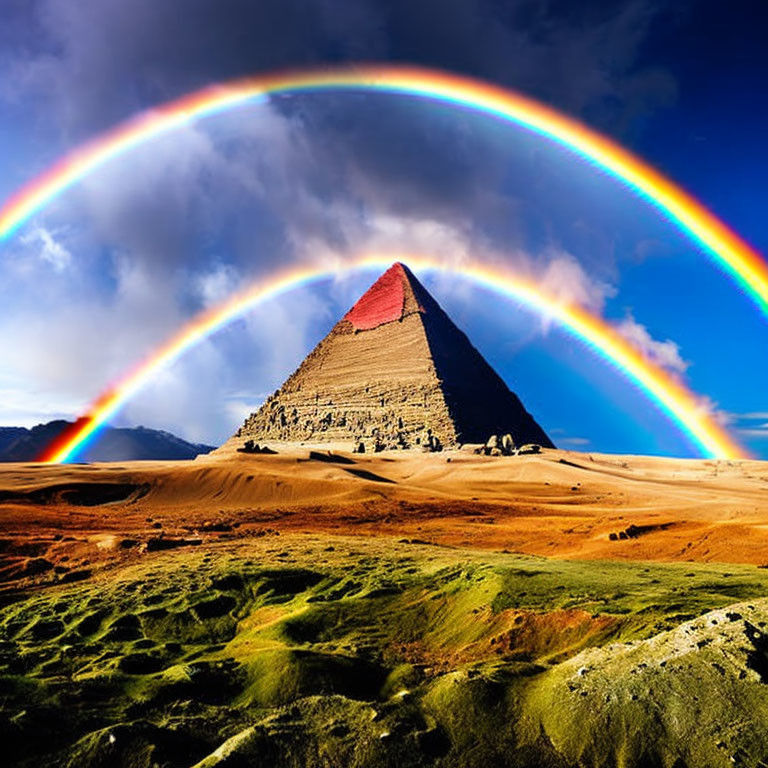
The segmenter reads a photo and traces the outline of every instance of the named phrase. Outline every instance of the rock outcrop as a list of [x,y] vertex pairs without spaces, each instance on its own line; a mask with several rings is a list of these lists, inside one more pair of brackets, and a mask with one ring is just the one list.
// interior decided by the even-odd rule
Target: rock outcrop
[[404,264],[397,263],[387,270],[308,356],[294,374],[247,419],[234,438],[241,440],[317,443],[349,443],[351,449],[365,452],[401,448],[439,450],[463,443],[484,442],[490,433],[507,434],[516,445],[533,442],[552,448],[552,442],[502,380]]

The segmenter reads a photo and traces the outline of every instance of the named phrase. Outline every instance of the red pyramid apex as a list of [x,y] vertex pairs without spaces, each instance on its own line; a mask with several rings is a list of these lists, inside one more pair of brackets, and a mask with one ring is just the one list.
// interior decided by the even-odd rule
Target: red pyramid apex
[[408,278],[403,264],[396,262],[383,273],[346,314],[344,319],[351,323],[357,330],[368,330],[389,322],[401,319],[405,304],[405,283]]

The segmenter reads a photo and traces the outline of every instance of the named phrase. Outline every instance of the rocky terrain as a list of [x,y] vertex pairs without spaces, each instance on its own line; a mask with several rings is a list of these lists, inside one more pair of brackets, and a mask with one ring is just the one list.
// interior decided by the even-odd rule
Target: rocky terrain
[[536,443],[551,447],[551,441],[510,390],[404,264],[395,264],[370,288],[277,392],[246,420],[234,440],[244,440],[344,444],[347,449],[374,450],[419,447],[435,450],[471,442],[485,442],[489,435],[510,433],[517,444]]
[[765,526],[768,467],[760,462],[681,461],[544,451],[541,455],[487,456],[471,452],[338,454],[295,448],[272,454],[213,454],[194,461],[52,466],[9,464],[0,471],[0,725],[7,764],[23,766],[403,766],[707,767],[768,765],[768,531]]

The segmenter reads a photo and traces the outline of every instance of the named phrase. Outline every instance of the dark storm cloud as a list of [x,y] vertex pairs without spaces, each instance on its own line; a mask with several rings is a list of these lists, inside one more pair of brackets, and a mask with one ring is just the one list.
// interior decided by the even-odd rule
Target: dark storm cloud
[[383,52],[374,39],[375,28],[368,30],[376,16],[367,15],[357,2],[300,2],[281,0],[176,0],[170,3],[153,0],[85,0],[75,3],[65,0],[37,0],[38,51],[31,46],[20,52],[19,65],[26,75],[25,86],[35,85],[57,102],[66,128],[83,133],[104,128],[136,111],[212,82],[281,67],[301,66],[319,62],[379,55]]
[[638,47],[657,11],[658,3],[634,0],[607,3],[593,2],[550,2],[546,0],[519,0],[510,3],[484,2],[467,3],[460,0],[425,0],[417,3],[393,3],[387,31],[391,40],[397,41],[393,49],[400,58],[429,65],[433,64],[484,78],[525,91],[568,111],[598,110],[607,123],[609,115],[603,114],[607,102],[611,103],[610,111],[617,115],[641,94],[654,101],[669,94],[670,82],[650,82],[647,72],[633,72]]
[[[659,5],[642,0],[578,2],[466,0],[154,0],[36,0],[35,39],[18,48],[14,67],[27,98],[36,93],[47,104],[42,116],[51,139],[68,146],[142,109],[212,82],[278,68],[368,60],[407,62],[465,73],[522,90],[616,133],[631,129],[634,121],[673,93],[672,80],[662,72],[636,67],[636,55]],[[516,244],[515,199],[496,192],[505,174],[492,140],[475,135],[457,118],[429,120],[429,130],[414,129],[413,104],[392,100],[383,108],[361,109],[358,99],[325,96],[294,114],[281,100],[276,101],[315,139],[314,159],[292,170],[303,173],[307,196],[327,200],[347,189],[360,201],[398,215],[472,219],[506,241]],[[116,226],[146,253],[171,254],[189,248],[178,231],[190,209],[176,194],[155,192],[124,206],[124,222]],[[293,207],[293,224],[314,214]],[[344,240],[327,220],[328,239]],[[278,231],[279,223],[261,221]]]
[[[24,32],[2,62],[26,100],[39,99],[37,135],[50,144],[68,147],[142,109],[213,82],[278,68],[361,60],[408,62],[460,72],[518,88],[614,131],[627,130],[638,116],[669,97],[673,85],[666,74],[636,66],[637,52],[656,14],[658,3],[634,0],[578,2],[468,0],[120,0],[40,0],[27,4],[9,0]],[[233,254],[249,253],[258,245],[275,254],[285,251],[286,228],[340,248],[355,247],[347,227],[328,214],[337,202],[344,216],[351,211],[444,221],[462,229],[471,228],[508,247],[525,248],[519,217],[535,218],[519,207],[525,190],[508,183],[504,149],[489,130],[473,130],[470,118],[454,110],[441,111],[403,99],[327,94],[313,99],[273,99],[273,106],[286,120],[258,144],[243,142],[229,164],[202,140],[197,158],[184,144],[170,148],[154,167],[138,164],[123,178],[109,176],[88,199],[97,233],[109,248],[130,252],[154,269],[207,258],[189,224],[212,216],[225,223]],[[261,176],[262,188],[250,189],[232,175],[234,165]],[[299,138],[274,150],[272,145],[280,130]],[[265,148],[277,159],[272,163],[252,162]],[[543,232],[554,228],[544,221],[538,227]]]
[[669,96],[671,85],[662,73],[634,69],[637,52],[659,5],[643,0],[604,2],[555,3],[544,0],[515,0],[505,3],[482,0],[178,0],[174,2],[151,0],[36,0],[39,51],[28,46],[24,58],[41,86],[57,96],[67,125],[86,132],[105,126],[141,108],[214,81],[277,68],[360,60],[403,61],[468,73],[529,92],[572,112],[590,112],[608,126],[622,122],[625,116]]

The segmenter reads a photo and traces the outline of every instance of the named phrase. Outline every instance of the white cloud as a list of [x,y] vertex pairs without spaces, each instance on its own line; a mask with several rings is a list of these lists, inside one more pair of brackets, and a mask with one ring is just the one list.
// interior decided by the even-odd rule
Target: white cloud
[[616,325],[616,330],[652,363],[674,373],[682,374],[686,371],[689,365],[681,356],[679,345],[675,342],[669,339],[662,341],[654,339],[646,327],[636,321],[632,315],[628,315],[623,321]]
[[204,306],[209,307],[217,305],[233,294],[243,283],[238,271],[230,265],[224,264],[218,264],[210,270],[198,275],[194,278],[194,285]]
[[695,398],[698,408],[699,413],[713,418],[720,426],[727,427],[730,422],[729,414],[725,411],[721,410],[717,402],[707,395],[695,394]]
[[538,283],[546,292],[562,302],[575,303],[596,313],[602,310],[606,299],[616,295],[616,288],[602,281],[596,280],[589,275],[572,254],[559,249],[551,249],[544,253],[544,267],[539,272]]
[[563,437],[561,438],[556,438],[556,444],[561,447],[565,445],[566,446],[588,446],[591,442],[588,438],[578,437]]
[[743,428],[735,429],[736,433],[744,437],[763,439],[768,439],[768,422],[758,427],[748,428]]
[[268,395],[262,393],[251,398],[237,399],[227,398],[224,405],[225,412],[233,424],[238,425],[242,424],[248,416],[256,410],[261,405]]
[[31,387],[26,379],[3,373],[0,376],[0,426],[9,426],[30,427],[55,419],[71,417],[71,413],[78,413],[86,404],[76,397],[70,398],[62,397],[60,393],[41,388]]
[[728,426],[735,433],[744,438],[754,438],[759,439],[768,438],[768,412],[762,411],[753,411],[742,413],[724,413],[724,425]]
[[54,268],[55,271],[60,273],[69,267],[72,261],[72,254],[59,240],[55,239],[53,234],[45,228],[40,226],[19,238],[22,244],[33,247],[38,246],[37,257]]
[[[470,221],[458,217],[451,222],[417,215],[411,217],[391,214],[383,211],[371,211],[361,215],[360,208],[343,203],[336,203],[326,208],[326,214],[334,221],[343,246],[328,239],[325,231],[309,237],[299,226],[288,231],[296,252],[303,259],[316,263],[343,264],[345,259],[366,256],[387,256],[408,262],[408,256],[429,258],[458,271],[463,264],[487,263],[500,269],[528,277],[533,276],[542,289],[560,301],[578,304],[594,312],[601,312],[606,300],[616,294],[615,287],[604,281],[590,276],[574,256],[561,248],[549,247],[538,253],[531,253],[518,249],[502,250]],[[450,280],[452,290],[467,288],[466,281]]]

